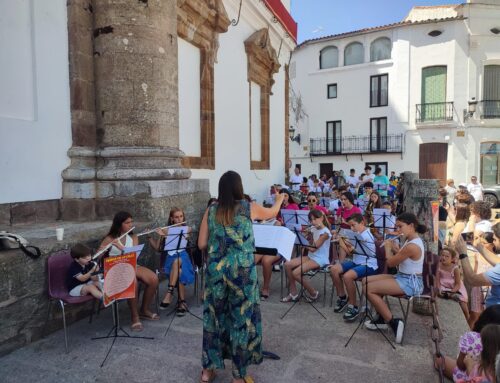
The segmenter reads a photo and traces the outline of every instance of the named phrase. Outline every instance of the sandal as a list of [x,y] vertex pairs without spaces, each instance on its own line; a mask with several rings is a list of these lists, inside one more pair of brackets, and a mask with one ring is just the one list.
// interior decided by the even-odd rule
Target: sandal
[[203,377],[203,370],[200,377],[200,383],[209,383],[213,382],[216,376],[216,374],[214,370],[207,370],[209,371],[208,378],[207,376],[204,380]]
[[136,322],[131,325],[131,330],[134,332],[139,332],[143,331],[144,328],[141,322]]
[[261,292],[260,295],[261,300],[267,300],[269,298],[269,294],[265,294]]
[[319,297],[319,290],[316,290],[316,293],[313,295],[311,295],[306,289],[304,292],[305,299],[310,303],[315,302]]
[[[167,293],[166,294],[164,299],[166,298],[169,293],[170,295],[170,300],[172,299],[174,292],[174,287],[176,287],[172,285],[168,285]],[[168,306],[172,303],[163,301],[160,304],[160,309],[162,310],[168,308]]]
[[187,311],[187,305],[185,300],[180,300],[178,303],[176,310],[176,315],[179,317],[185,316],[185,315]]
[[154,313],[140,313],[139,316],[140,319],[152,321],[158,321],[160,318],[158,314]]
[[282,298],[281,301],[283,303],[292,302],[296,302],[298,300],[299,296],[299,294],[295,295],[292,295],[290,292],[286,297]]

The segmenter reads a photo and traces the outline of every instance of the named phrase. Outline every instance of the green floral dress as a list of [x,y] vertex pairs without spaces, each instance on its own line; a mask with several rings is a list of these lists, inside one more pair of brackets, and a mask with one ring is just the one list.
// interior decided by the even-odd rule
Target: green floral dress
[[246,368],[251,364],[260,364],[262,360],[262,329],[261,322],[260,301],[256,268],[254,261],[254,241],[252,223],[250,216],[250,204],[246,201],[240,201],[235,212],[234,225],[226,227],[216,222],[215,216],[217,208],[217,204],[212,205],[209,209],[208,218],[208,255],[204,296],[203,331],[203,345],[202,362],[203,368],[212,369],[224,369],[224,359],[231,359],[233,363],[232,373],[234,378],[244,378],[246,374]]

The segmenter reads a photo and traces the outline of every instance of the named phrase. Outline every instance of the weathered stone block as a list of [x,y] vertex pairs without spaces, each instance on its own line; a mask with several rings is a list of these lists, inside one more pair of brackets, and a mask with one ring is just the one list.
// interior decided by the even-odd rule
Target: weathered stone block
[[95,199],[69,199],[63,198],[60,203],[61,205],[61,219],[68,221],[91,221],[95,219]]
[[16,224],[25,223],[23,224],[32,223],[36,223],[36,210],[34,204],[30,203],[15,203],[11,205],[11,220],[12,224]]
[[0,227],[6,225],[10,225],[11,223],[11,204],[0,204]]

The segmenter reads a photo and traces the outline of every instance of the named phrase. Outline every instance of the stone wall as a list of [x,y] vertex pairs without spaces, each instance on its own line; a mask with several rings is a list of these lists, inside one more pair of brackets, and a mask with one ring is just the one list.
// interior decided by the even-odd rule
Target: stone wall
[[[111,220],[81,223],[73,223],[65,221],[54,221],[39,225],[36,214],[23,216],[33,224],[31,225],[13,226],[0,223],[0,230],[5,229],[22,235],[32,244],[41,248],[43,255],[34,261],[19,250],[0,251],[0,356],[39,339],[52,332],[62,328],[61,311],[58,304],[52,304],[51,318],[45,326],[48,310],[47,258],[56,251],[69,248],[79,242],[95,248],[108,231]],[[126,199],[114,199],[108,202],[109,206],[101,206],[102,213],[110,219],[118,209],[125,209],[129,211],[151,211],[151,216],[155,218],[162,216],[162,223],[166,221],[170,208],[174,206],[184,207],[189,226],[198,227],[203,212],[209,198],[207,180],[201,182],[199,190],[181,190],[186,194],[179,194],[167,198],[141,201],[147,206],[135,206]],[[89,315],[92,305],[88,303],[80,306],[68,307],[66,314],[68,324]],[[147,245],[145,254],[141,256],[141,263],[152,269],[158,266],[158,257],[153,254]],[[64,241],[59,242],[55,240],[55,229],[58,225],[65,228]],[[146,226],[150,227],[155,219],[147,220],[135,223],[139,231]],[[53,204],[57,206],[57,199]],[[16,207],[9,209],[16,211]]]

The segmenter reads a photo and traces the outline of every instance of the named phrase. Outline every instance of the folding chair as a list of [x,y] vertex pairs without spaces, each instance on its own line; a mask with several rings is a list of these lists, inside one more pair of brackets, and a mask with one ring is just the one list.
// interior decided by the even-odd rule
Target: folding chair
[[[414,296],[401,295],[397,296],[392,296],[398,299],[404,318],[404,324],[405,324],[402,337],[401,345],[403,344],[404,336],[406,332],[408,325],[408,320],[410,309],[410,304],[413,302],[414,298],[432,299],[432,287],[435,276],[437,271],[437,267],[439,262],[439,257],[428,250],[425,254],[423,271],[422,275],[423,281],[423,290],[422,294]],[[404,306],[402,300],[407,300],[406,309]],[[432,263],[428,264],[430,260]]]
[[49,319],[51,311],[51,306],[53,301],[58,301],[62,310],[62,314],[66,352],[68,352],[68,342],[66,321],[65,314],[65,305],[73,305],[82,304],[87,302],[94,301],[94,305],[90,316],[89,323],[91,323],[95,304],[95,300],[92,295],[88,295],[77,297],[70,296],[66,284],[66,279],[68,270],[71,263],[73,261],[69,250],[63,250],[51,255],[48,259],[48,289],[49,301],[47,319]]
[[[326,303],[326,292],[327,276],[331,275],[330,274],[329,268],[333,265],[329,264],[321,268],[314,270],[310,270],[302,274],[305,276],[309,276],[310,278],[311,279],[318,274],[323,274],[324,278],[323,283],[323,307],[325,307]],[[332,292],[333,290],[333,285],[332,287]]]

